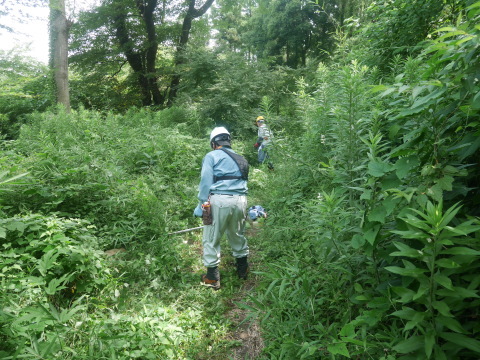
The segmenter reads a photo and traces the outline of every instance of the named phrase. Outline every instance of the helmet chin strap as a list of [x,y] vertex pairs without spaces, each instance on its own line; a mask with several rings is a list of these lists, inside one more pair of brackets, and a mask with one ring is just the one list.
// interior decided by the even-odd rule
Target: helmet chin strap
[[221,148],[222,146],[217,144],[215,141],[211,141],[211,143],[210,144],[212,149],[214,150],[218,148]]

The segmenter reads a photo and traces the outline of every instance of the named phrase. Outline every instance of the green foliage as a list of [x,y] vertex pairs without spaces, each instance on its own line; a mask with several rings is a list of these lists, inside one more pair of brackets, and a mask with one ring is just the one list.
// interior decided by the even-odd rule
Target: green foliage
[[[226,338],[230,328],[229,320],[223,317],[228,302],[240,284],[232,275],[230,286],[215,294],[197,286],[200,270],[198,255],[200,240],[196,234],[190,234],[195,243],[185,241],[180,237],[166,237],[168,232],[198,225],[192,215],[196,200],[198,178],[202,156],[208,151],[208,133],[193,110],[176,107],[160,112],[132,109],[125,117],[82,110],[65,115],[62,111],[31,115],[29,126],[24,126],[18,140],[4,144],[0,161],[3,173],[0,195],[3,219],[0,224],[1,267],[0,357],[61,358],[78,359],[96,357],[171,359],[201,358],[224,359],[236,343]],[[230,271],[227,260],[221,274],[228,280]],[[31,215],[29,211],[37,211],[44,214]],[[99,251],[116,247],[113,252]]]
[[[475,190],[478,177],[477,159],[472,155],[478,151],[478,128],[475,120],[478,84],[473,75],[478,73],[478,25],[478,4],[469,8],[465,18],[460,17],[455,27],[440,28],[435,39],[420,47],[418,57],[395,57],[390,64],[391,73],[382,80],[392,82],[371,87],[379,74],[355,62],[319,66],[315,83],[300,78],[296,94],[297,116],[292,121],[294,138],[286,138],[289,152],[283,159],[280,177],[271,180],[268,205],[275,209],[265,230],[265,247],[274,263],[262,272],[264,280],[252,312],[264,320],[263,325],[268,331],[266,352],[270,358],[362,357],[385,359],[473,359],[478,357],[478,327],[468,314],[477,313],[478,282],[472,274],[477,273],[478,238],[478,198]],[[299,310],[308,296],[281,297],[297,290],[300,285],[289,280],[308,278],[310,289],[332,288],[321,300],[329,299],[332,307],[326,310],[314,302],[309,310],[323,319],[304,322]],[[282,309],[281,300],[293,311],[273,312],[272,308]],[[329,321],[332,312],[350,316]],[[300,323],[304,332],[289,331]],[[309,330],[315,326],[322,329],[318,334]],[[338,292],[346,293],[348,300],[344,302]],[[335,55],[340,57],[348,51],[347,47]],[[322,269],[322,262],[328,263],[331,269]],[[288,341],[280,335],[289,333]],[[301,137],[301,142],[292,141]]]
[[[0,223],[0,236],[2,245],[0,273],[2,278],[0,301],[2,308],[0,319],[2,324],[0,336],[3,340],[1,350],[19,355],[28,353],[50,355],[59,350],[59,337],[63,338],[66,334],[64,326],[72,320],[77,312],[84,309],[80,304],[82,296],[86,294],[95,295],[110,282],[110,276],[90,223],[76,219],[61,219],[53,216],[47,217],[33,214],[2,219]],[[42,333],[49,340],[39,345],[38,341]]]
[[258,106],[262,96],[272,93],[273,84],[276,79],[275,74],[270,73],[264,63],[247,63],[242,56],[232,53],[228,53],[222,57],[214,56],[208,53],[202,53],[189,63],[184,92],[178,102],[193,102],[197,104],[199,114],[202,118],[210,120],[210,124],[225,125],[231,130],[241,134],[252,128],[253,122],[257,115],[250,110]]
[[430,33],[441,24],[454,22],[460,12],[468,6],[469,0],[436,1],[422,0],[409,1],[401,0],[391,1],[373,1],[367,10],[366,17],[372,21],[360,30],[364,33],[363,37],[370,41],[370,54],[366,60],[373,65],[377,66],[384,70],[391,62],[395,55],[399,54],[403,57],[410,55],[418,55],[423,48],[422,43]]
[[[337,290],[347,284],[351,275],[348,270],[337,264],[334,269],[329,269],[328,262],[319,261],[308,256],[306,251],[299,251],[297,255],[286,253],[289,259],[278,261],[259,273],[263,279],[263,287],[258,289],[259,295],[250,298],[252,305],[248,308],[254,315],[259,316],[262,327],[266,330],[265,339],[270,345],[266,346],[265,353],[269,359],[312,359],[333,354],[344,354],[349,352],[344,346],[347,337],[354,338],[338,328],[339,324],[348,321],[351,314],[347,311],[342,312],[338,311],[349,296],[348,292],[341,292]],[[281,339],[280,344],[275,339]]]
[[389,255],[401,259],[401,264],[396,262],[384,269],[402,278],[401,285],[391,287],[393,303],[398,304],[397,310],[391,314],[401,319],[404,324],[404,341],[399,342],[394,348],[397,352],[410,355],[404,359],[416,359],[420,357],[439,359],[464,358],[475,358],[480,352],[480,342],[477,340],[479,329],[474,320],[467,315],[477,311],[480,283],[476,278],[479,268],[477,259],[480,254],[478,243],[468,235],[480,231],[480,221],[470,220],[451,226],[451,223],[461,208],[455,204],[444,212],[442,203],[435,205],[429,202],[424,210],[415,210],[401,218],[407,225],[407,230],[394,230],[393,233],[400,235],[403,241],[396,241],[392,244],[398,249]]
[[[70,115],[49,113],[37,116],[30,126],[24,127],[17,143],[17,151],[29,155],[27,165],[35,182],[17,192],[6,194],[2,200],[2,204],[16,204],[14,211],[26,206],[33,211],[58,212],[72,216],[93,219],[100,230],[108,232],[111,245],[123,245],[140,238],[149,238],[167,233],[171,226],[175,228],[187,226],[186,217],[192,213],[190,208],[177,207],[175,199],[180,194],[189,199],[193,207],[196,190],[191,180],[197,177],[200,164],[198,152],[202,145],[186,144],[190,138],[187,133],[196,129],[180,125],[175,128],[164,128],[165,124],[188,117],[190,113],[172,109],[162,115],[152,112],[131,112],[123,116],[103,115],[82,111]],[[183,172],[185,180],[178,183],[175,189],[166,186],[177,176],[179,168],[185,168],[186,164],[190,166]]]
[[37,111],[45,110],[51,103],[47,78],[48,71],[45,66],[32,59],[13,52],[8,52],[0,51],[0,132],[3,136],[11,139],[17,137],[20,126],[25,122],[25,115]]
[[333,45],[333,40],[330,35],[333,31],[334,23],[334,13],[338,10],[333,1],[324,2],[325,11],[320,11],[314,2],[297,0],[293,1],[277,0],[267,2],[262,0],[249,17],[245,26],[241,29],[240,38],[250,51],[253,51],[258,58],[268,60],[277,65],[284,65],[294,68],[305,66],[308,58],[316,58],[331,50]]

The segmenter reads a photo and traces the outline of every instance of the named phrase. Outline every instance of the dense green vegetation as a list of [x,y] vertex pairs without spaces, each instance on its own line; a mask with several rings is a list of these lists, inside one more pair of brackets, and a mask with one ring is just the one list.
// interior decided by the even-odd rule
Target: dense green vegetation
[[[163,22],[158,22],[157,87],[164,91],[179,71],[182,80],[174,101],[144,107],[135,71],[126,68],[121,49],[109,35],[115,31],[102,15],[117,2],[106,2],[94,11],[82,14],[72,29],[72,113],[53,106],[46,68],[18,54],[1,55],[0,96],[1,165],[0,180],[0,359],[229,359],[241,342],[232,335],[238,325],[230,314],[232,308],[245,310],[246,322],[254,321],[260,326],[264,347],[257,359],[478,359],[480,355],[480,277],[479,117],[480,105],[480,2],[463,0],[319,1],[220,1],[215,2],[210,21],[200,18],[193,24],[189,46],[181,50],[182,61],[175,60],[173,44],[178,27],[172,15],[182,13],[176,2],[163,2]],[[201,161],[208,148],[208,133],[214,125],[227,126],[233,133],[235,148],[252,162],[249,204],[261,204],[270,212],[260,231],[250,231],[252,275],[247,284],[236,278],[226,246],[221,266],[222,290],[215,292],[199,287],[201,232],[169,236],[174,231],[201,225],[193,216]],[[260,114],[266,117],[275,136],[272,156],[275,172],[256,164],[254,118]],[[138,52],[145,40],[140,20],[132,21],[130,30],[139,37]],[[207,46],[212,25],[216,31],[215,46]]]

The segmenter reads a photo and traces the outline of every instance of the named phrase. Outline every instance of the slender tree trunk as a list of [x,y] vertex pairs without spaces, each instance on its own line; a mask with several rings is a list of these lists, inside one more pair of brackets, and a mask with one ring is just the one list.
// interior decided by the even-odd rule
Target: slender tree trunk
[[177,94],[178,89],[180,82],[181,76],[179,72],[179,66],[185,63],[183,56],[183,53],[188,42],[190,32],[192,24],[193,19],[200,17],[209,9],[212,4],[213,4],[214,0],[207,0],[201,8],[197,9],[195,8],[196,0],[189,0],[189,6],[183,22],[181,36],[176,50],[175,59],[175,71],[170,85],[170,89],[168,97],[168,104],[171,105],[173,101]]
[[66,17],[65,4],[65,0],[49,0],[50,12],[50,67],[53,71],[53,75],[55,91],[55,95],[57,103],[62,104],[69,113],[70,110],[70,100],[68,74],[68,40],[69,24]]

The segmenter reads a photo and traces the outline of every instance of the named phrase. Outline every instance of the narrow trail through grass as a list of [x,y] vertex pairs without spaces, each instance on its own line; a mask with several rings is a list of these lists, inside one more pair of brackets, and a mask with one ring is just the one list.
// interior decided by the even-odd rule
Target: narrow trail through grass
[[[250,251],[249,261],[250,265],[250,272],[247,280],[243,281],[236,278],[235,267],[235,262],[233,258],[229,253],[229,248],[224,238],[222,238],[222,262],[220,266],[222,283],[222,287],[218,292],[207,288],[202,288],[207,299],[211,296],[216,297],[218,301],[224,302],[225,308],[225,312],[222,317],[229,325],[229,331],[223,336],[226,342],[234,344],[227,359],[232,360],[250,360],[259,359],[264,345],[259,324],[257,319],[249,317],[249,311],[241,305],[249,303],[249,296],[253,294],[259,279],[255,272],[260,266],[261,257],[257,253],[257,238],[261,231],[258,227],[252,227],[250,223],[246,234],[249,241]],[[202,232],[199,231],[194,234],[183,234],[183,243],[189,246],[189,251],[190,255],[196,255],[200,259],[202,252],[201,240]],[[211,360],[213,355],[216,360],[227,354],[221,353],[205,355],[207,354],[198,354],[197,360],[207,359]],[[193,270],[197,276],[203,269],[198,261],[199,266],[194,266]]]

